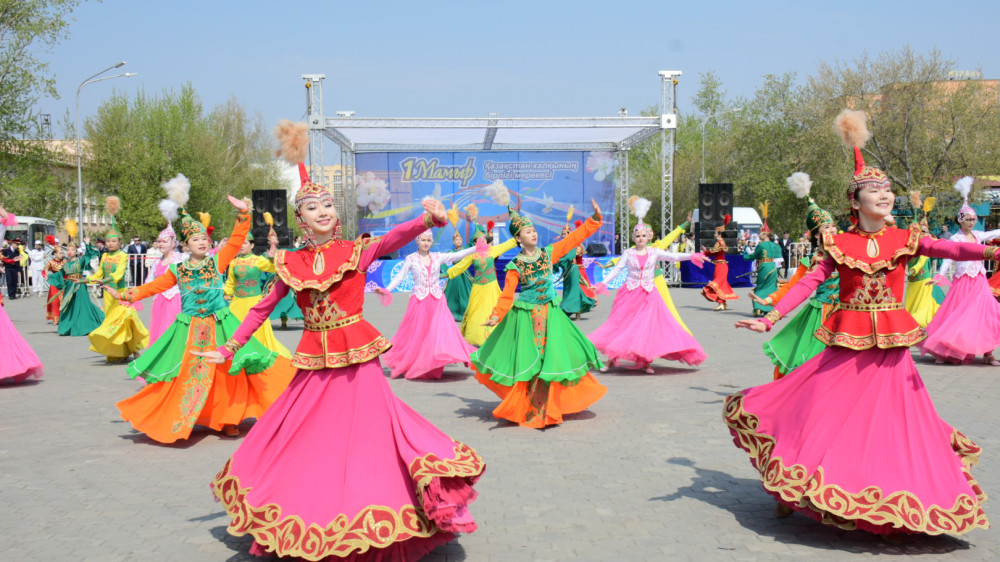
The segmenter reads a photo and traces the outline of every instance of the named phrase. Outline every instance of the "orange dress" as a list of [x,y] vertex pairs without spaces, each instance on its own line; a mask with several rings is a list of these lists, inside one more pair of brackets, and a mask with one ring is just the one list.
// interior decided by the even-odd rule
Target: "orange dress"
[[718,241],[706,254],[712,259],[715,268],[712,281],[705,285],[702,290],[702,295],[708,300],[712,302],[722,303],[728,300],[735,300],[739,298],[733,291],[728,282],[728,263],[725,257],[727,247],[723,241]]

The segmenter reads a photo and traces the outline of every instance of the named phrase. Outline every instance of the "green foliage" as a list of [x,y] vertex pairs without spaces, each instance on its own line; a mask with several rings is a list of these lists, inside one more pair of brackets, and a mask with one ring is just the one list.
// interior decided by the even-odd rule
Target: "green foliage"
[[[719,79],[712,71],[701,75],[698,92],[692,97],[696,112],[680,114],[674,170],[674,224],[682,222],[686,213],[697,206],[697,185],[701,176],[702,134],[705,142],[705,176],[709,182],[733,182],[735,205],[758,208],[767,200],[770,204],[769,224],[775,231],[802,232],[806,204],[789,191],[785,179],[795,171],[807,172],[813,181],[812,197],[839,219],[845,219],[849,209],[844,196],[853,168],[853,152],[841,144],[832,127],[834,117],[844,108],[863,109],[868,115],[872,138],[863,151],[867,163],[885,170],[900,196],[914,190],[940,198],[934,214],[945,216],[960,204],[950,196],[955,179],[964,175],[995,175],[1000,153],[1000,101],[995,83],[979,81],[947,81],[947,73],[955,64],[934,50],[923,56],[906,47],[870,58],[867,54],[849,63],[820,63],[815,74],[799,82],[794,74],[769,74],[749,99],[728,99]],[[660,139],[658,135],[630,151],[631,192],[653,200],[652,222],[658,221],[660,194]],[[657,115],[655,106],[643,113]]]
[[190,200],[187,207],[192,216],[197,211],[211,213],[218,238],[224,237],[232,226],[235,214],[225,196],[249,197],[251,190],[280,188],[277,169],[270,156],[269,141],[260,117],[250,118],[236,100],[230,100],[206,115],[192,86],[184,85],[179,92],[166,91],[158,97],[140,93],[130,100],[121,95],[114,96],[99,108],[96,115],[85,122],[84,129],[89,145],[84,170],[86,177],[102,191],[101,195],[118,195],[123,205],[117,219],[123,234],[151,239],[164,227],[164,220],[158,209],[158,202],[166,196],[161,184],[180,173],[191,181]]
[[41,94],[59,99],[55,87],[55,78],[47,73],[48,65],[38,57],[38,53],[47,51],[64,37],[69,25],[68,16],[80,1],[76,0],[0,0],[0,139],[7,140],[28,136],[35,130],[37,121],[33,106]]

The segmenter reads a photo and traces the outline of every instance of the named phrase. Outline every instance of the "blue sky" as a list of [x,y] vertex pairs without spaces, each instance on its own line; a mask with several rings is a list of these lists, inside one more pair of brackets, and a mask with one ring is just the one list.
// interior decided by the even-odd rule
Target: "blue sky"
[[68,38],[42,57],[50,62],[61,100],[42,99],[37,108],[53,115],[55,137],[67,109],[72,120],[76,88],[83,79],[123,59],[129,63],[119,71],[137,72],[140,76],[88,85],[81,93],[81,117],[89,116],[113,91],[157,93],[191,82],[208,110],[232,96],[272,127],[280,118],[302,119],[306,107],[302,73],[324,73],[325,113],[350,109],[365,117],[483,117],[494,111],[503,117],[612,116],[623,106],[633,114],[660,101],[659,70],[683,70],[678,92],[681,113],[698,86],[699,73],[715,70],[730,96],[751,95],[764,74],[794,71],[802,78],[814,72],[818,61],[851,60],[866,51],[873,55],[908,44],[921,54],[936,48],[957,61],[956,70],[982,68],[985,78],[1000,78],[996,25],[1000,18],[999,2],[966,2],[950,8],[938,1],[844,3],[782,2],[682,2],[626,0],[561,2],[509,0],[501,2],[413,2],[193,1],[109,0],[85,3],[76,10]]

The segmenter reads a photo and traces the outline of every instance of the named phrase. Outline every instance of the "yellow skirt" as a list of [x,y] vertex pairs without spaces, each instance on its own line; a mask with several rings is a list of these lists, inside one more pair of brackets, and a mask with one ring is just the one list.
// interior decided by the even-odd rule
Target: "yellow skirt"
[[[290,360],[292,356],[288,349],[281,344],[274,335],[270,319],[265,319],[260,328],[254,333],[254,337],[265,346],[268,350],[273,351]],[[247,315],[252,307],[259,303],[263,296],[259,295],[253,297],[233,298],[229,305],[230,311],[242,321]]]
[[[149,346],[149,333],[147,329],[142,323],[135,309],[130,306],[124,305],[115,300],[113,305],[105,304],[108,311],[102,324],[89,334],[90,350],[102,354],[110,360],[122,360]],[[105,291],[105,299],[109,296]]]
[[681,318],[674,305],[663,276],[657,275],[654,280],[654,284],[670,312],[683,329],[690,334],[691,332]]
[[487,327],[482,325],[488,320],[499,299],[501,292],[498,284],[495,281],[487,284],[473,284],[470,294],[467,308],[460,329],[462,334],[469,343],[476,346],[481,346],[493,330],[493,327]]
[[921,327],[926,328],[929,324],[938,310],[939,306],[938,302],[934,299],[933,292],[934,286],[927,284],[927,279],[923,280],[907,282],[904,300],[904,307],[918,323]]

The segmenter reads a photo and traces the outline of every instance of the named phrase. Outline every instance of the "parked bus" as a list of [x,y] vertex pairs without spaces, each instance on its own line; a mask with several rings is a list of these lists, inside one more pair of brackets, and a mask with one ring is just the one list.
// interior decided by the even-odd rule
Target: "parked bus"
[[41,240],[44,245],[46,235],[55,235],[56,229],[56,223],[51,220],[36,217],[26,216],[17,216],[17,225],[13,226],[7,228],[4,238],[8,240],[19,238],[26,249],[32,249],[35,240]]

